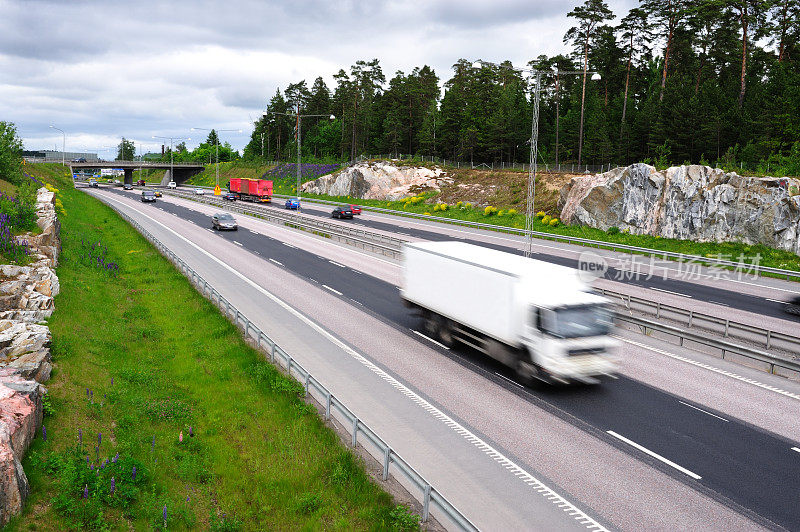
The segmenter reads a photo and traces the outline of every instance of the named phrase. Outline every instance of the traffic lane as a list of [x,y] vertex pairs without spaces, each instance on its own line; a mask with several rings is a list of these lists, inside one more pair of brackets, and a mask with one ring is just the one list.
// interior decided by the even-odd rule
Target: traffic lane
[[[635,271],[628,271],[610,266],[604,274],[604,279],[612,281],[623,280],[623,284],[628,284],[651,290],[692,294],[692,298],[696,300],[721,304],[749,312],[781,319],[785,318],[784,305],[774,297],[785,297],[784,293],[778,296],[770,292],[770,296],[746,294],[745,284],[737,285],[736,288],[707,285]],[[578,260],[576,254],[567,255],[539,252],[534,257],[540,260],[572,268],[578,268]],[[453,235],[415,228],[407,228],[407,235],[416,238],[431,241],[453,240]],[[460,235],[456,237],[466,242],[519,255],[522,249],[510,245],[478,240]],[[369,220],[361,220],[353,223],[372,229],[379,229],[385,232],[391,232],[394,226],[388,223]],[[325,217],[325,213],[315,209],[306,209],[305,213],[320,217]]]
[[[259,286],[273,283],[290,291],[283,297],[292,302],[310,302],[316,311],[329,294],[310,283],[298,283],[297,277],[235,245],[206,231],[199,231],[190,222],[156,210],[141,209],[122,198],[111,198],[127,208],[137,209],[131,213],[203,276],[214,280],[223,296],[256,322],[257,326],[266,331],[300,363],[325,382],[332,392],[374,430],[482,529],[545,529],[586,530],[572,516],[530,488],[490,456],[409,397],[405,393],[377,375],[375,370],[342,353],[344,347],[323,338],[270,301],[208,256],[220,257]],[[173,233],[195,240],[207,254],[187,244]],[[154,222],[170,226],[171,232]],[[334,305],[339,313],[341,305]]]
[[[308,283],[298,283],[294,274],[287,269],[260,276],[276,294],[289,300],[301,310],[315,316],[321,324],[333,331],[407,383],[412,381],[416,389],[470,427],[477,426],[490,442],[502,445],[501,450],[521,464],[536,464],[538,470],[544,470],[550,479],[624,529],[661,528],[702,528],[710,526],[732,528],[753,527],[753,523],[671,477],[579,429],[519,396],[503,378],[494,375],[488,378],[462,359],[438,355],[434,345],[408,341],[408,334],[362,308],[350,308],[344,313],[340,296]],[[239,255],[219,246],[233,247],[229,243],[206,232],[189,229],[202,240],[207,249],[232,260]],[[259,278],[260,267],[257,260],[247,260],[237,266]]]
[[[637,343],[644,342],[661,348],[661,353],[642,348],[631,349],[629,345],[622,351],[623,359],[620,372],[634,379],[640,379],[652,386],[724,412],[729,415],[789,438],[798,433],[798,418],[791,416],[769,416],[767,412],[791,411],[797,406],[792,399],[772,392],[769,388],[783,388],[800,393],[800,385],[775,376],[766,374],[725,361],[718,361],[720,367],[728,373],[714,373],[699,366],[693,366],[681,360],[666,358],[664,348],[683,358],[705,364],[718,362],[714,357],[647,337],[631,335]],[[411,329],[419,325],[401,305],[393,278],[400,278],[399,266],[386,263],[380,259],[373,259],[386,269],[394,267],[396,274],[377,278],[387,284],[374,284],[368,279],[359,279],[361,269],[369,265],[371,258],[361,255],[357,263],[335,262],[320,254],[297,258],[292,250],[284,245],[271,254],[270,260],[299,274],[304,278],[344,293],[352,301],[367,308],[379,316],[400,327]],[[223,238],[239,243],[256,254],[265,255],[257,234],[238,236],[236,232],[218,233]],[[195,220],[202,228],[205,218],[193,210],[203,205],[185,201],[187,207],[165,205],[168,211],[182,218]],[[298,240],[312,238],[300,233],[280,228],[272,239],[283,242],[291,235],[293,245],[299,245]],[[348,270],[349,277],[340,279],[337,275],[339,267]],[[737,372],[751,381],[733,379],[729,374]],[[272,227],[272,225],[256,219],[253,225]],[[765,382],[765,387],[753,386],[752,381]],[[709,386],[708,378],[713,378],[716,387]]]
[[[570,394],[544,398],[545,402],[567,416],[574,416],[587,423],[597,431],[601,431],[619,421],[619,413],[631,402],[648,405],[648,412],[637,411],[622,420],[621,426],[639,426],[642,430],[629,430],[633,435],[648,434],[650,438],[638,438],[643,445],[660,449],[658,442],[670,446],[679,455],[694,453],[696,462],[713,464],[720,457],[710,456],[707,448],[696,449],[681,442],[686,436],[679,431],[683,421],[680,417],[682,410],[679,404],[657,391],[638,388],[630,389],[613,397],[607,393],[601,403],[605,406],[600,410],[585,410],[582,406],[584,399],[572,402]],[[291,257],[281,256],[285,265],[301,276],[313,275],[316,282],[321,282],[323,287],[331,290],[331,286],[347,287],[347,297],[359,301],[363,293],[371,294],[373,299],[361,302],[365,307],[403,329],[413,325],[413,317],[410,321],[408,312],[401,309],[396,293],[396,287],[367,278],[372,284],[367,291],[353,290],[353,283],[357,280],[343,272],[333,269],[324,261],[317,261],[293,249]],[[720,468],[723,473],[722,478],[712,477],[704,483],[717,492],[735,501],[740,498],[746,508],[751,503],[750,495],[729,488],[739,485],[739,477],[729,477],[730,471]],[[505,373],[505,369],[488,364],[482,356],[478,355],[470,362],[481,367],[485,373]],[[615,389],[636,387],[635,382],[623,379],[609,387]],[[725,440],[721,434],[712,434],[709,438]],[[650,410],[663,413],[660,417],[653,418]],[[753,471],[747,470],[754,476],[758,476],[757,466]],[[764,485],[757,484],[759,493],[764,490]],[[678,441],[672,441],[676,432],[679,436]],[[345,294],[334,288],[333,293]],[[505,378],[513,377],[505,374]],[[778,514],[779,519],[785,517]],[[756,504],[755,508],[762,509]]]
[[[465,238],[499,244],[521,250],[527,249],[528,242],[523,236],[455,225],[429,220],[365,211],[361,218],[364,223],[370,220],[388,223],[396,227],[431,231],[457,238]],[[721,276],[718,270],[703,267],[697,270],[698,276],[692,276],[686,281],[696,284],[710,283],[735,292],[742,291],[747,294],[765,297],[785,298],[800,293],[798,283],[770,277],[760,277],[754,280],[742,279],[732,276],[726,278],[727,271]],[[585,246],[539,239],[534,239],[534,251],[541,250],[546,253],[575,258],[589,249]],[[663,266],[657,262],[652,269],[648,263],[636,266],[646,273],[661,277],[687,273],[687,268],[672,261],[665,261]],[[628,265],[630,255],[609,250],[591,250],[606,258],[612,266]],[[321,213],[325,213],[325,207],[316,206],[312,207]],[[411,235],[399,231],[398,234]]]

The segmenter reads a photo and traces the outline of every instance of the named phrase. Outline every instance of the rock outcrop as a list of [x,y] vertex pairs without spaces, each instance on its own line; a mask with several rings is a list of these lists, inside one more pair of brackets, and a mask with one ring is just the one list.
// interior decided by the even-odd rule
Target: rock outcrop
[[56,215],[54,194],[44,187],[37,191],[37,224],[42,231],[36,235],[28,234],[21,237],[29,242],[29,252],[35,261],[26,266],[12,265],[0,265],[0,526],[5,525],[11,517],[21,512],[23,503],[29,492],[28,482],[20,462],[42,423],[42,399],[46,391],[42,383],[50,378],[52,363],[49,347],[51,339],[49,328],[38,323],[50,317],[54,308],[54,298],[60,291],[59,281],[54,271],[60,251],[60,225]]
[[562,189],[560,198],[561,218],[566,223],[587,225],[605,230],[614,227],[633,233],[699,241],[739,241],[751,244],[758,243],[800,254],[800,195],[791,195],[800,185],[798,179],[746,177],[701,165],[672,167],[662,172],[644,164],[637,164],[624,168],[616,168],[606,173],[575,177]]
[[425,167],[397,166],[387,162],[372,162],[370,163],[360,163],[344,169],[336,174],[323,177],[303,184],[300,189],[305,193],[323,194],[337,196],[350,196],[354,198],[389,200],[398,200],[423,190],[439,190],[442,184],[453,182],[440,168],[433,169]]

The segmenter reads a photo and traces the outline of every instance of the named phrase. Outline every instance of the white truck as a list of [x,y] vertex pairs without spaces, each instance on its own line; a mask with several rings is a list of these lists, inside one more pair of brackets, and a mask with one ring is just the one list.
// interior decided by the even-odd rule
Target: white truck
[[400,293],[406,305],[417,310],[423,319],[426,334],[448,347],[459,341],[515,369],[519,377],[526,383],[536,379],[551,383],[598,383],[598,376],[616,373],[619,342],[610,337],[613,326],[613,313],[610,301],[596,293],[580,278],[577,270],[492,249],[460,242],[440,242],[408,243],[403,246],[403,285]]

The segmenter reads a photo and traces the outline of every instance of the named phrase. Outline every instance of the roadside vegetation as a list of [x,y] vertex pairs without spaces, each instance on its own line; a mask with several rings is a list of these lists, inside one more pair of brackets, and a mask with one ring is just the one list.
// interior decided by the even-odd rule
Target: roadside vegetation
[[9,530],[86,528],[137,529],[159,528],[229,530],[342,529],[401,530],[417,528],[417,518],[370,480],[358,458],[302,399],[302,386],[264,361],[264,356],[244,343],[239,332],[156,250],[108,207],[72,187],[66,170],[36,164],[36,174],[59,179],[60,195],[68,215],[61,217],[63,246],[58,272],[61,288],[50,323],[55,370],[48,384],[44,423],[23,464],[33,490],[22,515],[9,525]]

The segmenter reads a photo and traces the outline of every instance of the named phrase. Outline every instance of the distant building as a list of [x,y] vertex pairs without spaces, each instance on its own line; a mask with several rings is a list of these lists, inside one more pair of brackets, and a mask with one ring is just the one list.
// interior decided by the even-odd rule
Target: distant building
[[50,150],[24,150],[22,153],[24,159],[28,162],[61,162],[62,159],[68,162],[73,160],[82,158],[89,162],[94,162],[99,160],[97,153],[69,152],[65,152]]

